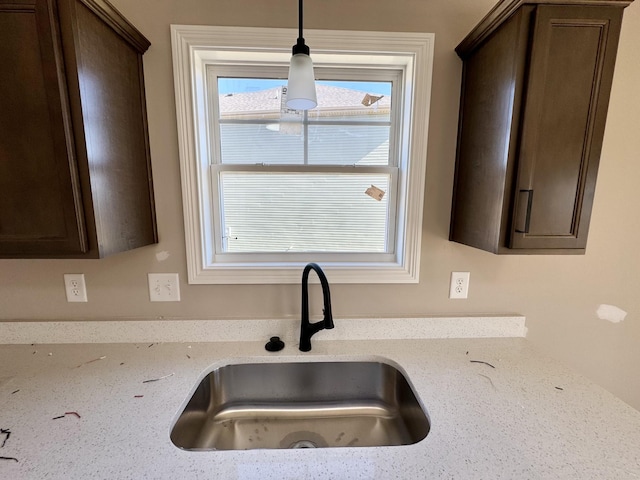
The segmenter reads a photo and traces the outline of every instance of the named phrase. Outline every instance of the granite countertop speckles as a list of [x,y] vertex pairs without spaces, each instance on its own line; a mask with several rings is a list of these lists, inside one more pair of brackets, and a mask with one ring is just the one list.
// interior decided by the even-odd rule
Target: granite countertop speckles
[[[12,432],[0,451],[1,456],[19,460],[0,460],[0,478],[16,480],[27,479],[316,479],[603,479],[640,478],[640,413],[596,385],[536,352],[523,338],[360,341],[318,340],[309,354],[303,354],[290,342],[283,351],[272,355],[264,351],[264,342],[8,345],[0,346],[0,428]],[[433,422],[428,437],[415,445],[396,447],[190,452],[176,448],[169,439],[170,429],[199,380],[215,366],[236,361],[349,360],[382,357],[397,363],[406,371]]]

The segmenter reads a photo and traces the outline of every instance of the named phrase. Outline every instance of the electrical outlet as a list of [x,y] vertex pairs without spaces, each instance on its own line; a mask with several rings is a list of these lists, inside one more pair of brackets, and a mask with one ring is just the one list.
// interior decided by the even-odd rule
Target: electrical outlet
[[85,283],[84,274],[64,274],[64,279],[66,295],[68,302],[88,302],[86,287]]
[[151,302],[163,302],[180,301],[179,275],[176,273],[171,273],[153,274],[148,274],[149,292]]
[[464,299],[468,298],[469,281],[470,277],[470,272],[451,272],[451,279],[449,297],[451,299]]

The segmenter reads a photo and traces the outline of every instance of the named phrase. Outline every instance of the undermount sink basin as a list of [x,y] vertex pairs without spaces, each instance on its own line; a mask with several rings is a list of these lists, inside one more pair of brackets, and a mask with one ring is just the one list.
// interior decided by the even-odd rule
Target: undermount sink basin
[[425,438],[431,428],[428,417],[403,373],[391,365],[381,362],[341,362],[264,363],[254,364],[231,364],[216,369],[203,378],[171,431],[171,440],[177,447],[187,450],[230,450],[385,446],[414,444]]

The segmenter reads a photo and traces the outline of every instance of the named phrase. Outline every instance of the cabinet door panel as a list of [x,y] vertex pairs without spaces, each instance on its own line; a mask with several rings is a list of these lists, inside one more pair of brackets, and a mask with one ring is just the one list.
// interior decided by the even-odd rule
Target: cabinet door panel
[[58,36],[53,23],[54,5],[47,0],[14,1],[0,1],[0,63],[3,69],[0,79],[0,193],[0,253],[4,256],[21,256],[84,252],[87,248],[72,147],[69,141],[70,121],[65,103],[64,86]]
[[[621,9],[583,7],[538,6],[536,14],[522,130],[517,191],[531,191],[529,196],[515,195],[513,226],[527,224],[526,231],[512,229],[510,248],[581,248],[585,247],[605,120],[621,15]],[[529,201],[528,209],[519,203]],[[523,222],[522,215],[527,215],[527,221]]]
[[61,10],[74,24],[72,28],[77,75],[77,86],[81,105],[79,111],[83,119],[83,132],[76,136],[85,140],[81,150],[86,153],[91,184],[92,200],[96,215],[96,230],[100,243],[101,253],[105,255],[146,245],[155,240],[155,223],[148,143],[147,138],[146,110],[142,77],[142,57],[135,48],[81,2],[61,2]]

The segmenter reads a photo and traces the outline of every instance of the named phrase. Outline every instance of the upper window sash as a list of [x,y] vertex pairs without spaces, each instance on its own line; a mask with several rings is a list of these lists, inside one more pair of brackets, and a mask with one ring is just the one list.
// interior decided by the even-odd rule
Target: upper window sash
[[[366,127],[371,126],[390,127],[389,138],[388,166],[399,166],[399,135],[403,113],[403,86],[401,81],[403,77],[403,68],[380,65],[382,66],[364,68],[346,67],[342,68],[318,66],[314,68],[316,80],[387,82],[391,84],[391,109],[388,120],[336,120],[321,117],[316,113],[317,109],[304,112],[301,121],[304,132],[305,146],[308,142],[307,135],[309,126],[349,125]],[[282,79],[286,85],[287,68],[275,66],[260,66],[258,71],[256,65],[245,65],[239,60],[231,64],[227,62],[221,64],[211,63],[206,64],[207,122],[212,128],[210,139],[210,162],[223,164],[221,138],[221,125],[256,125],[280,124],[280,118],[224,119],[220,111],[218,84],[218,78],[240,77],[245,78],[257,77],[259,72],[259,78]],[[309,152],[304,148],[304,164],[308,163]],[[269,163],[264,160],[255,163]]]

